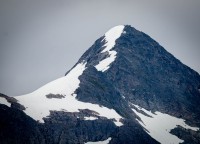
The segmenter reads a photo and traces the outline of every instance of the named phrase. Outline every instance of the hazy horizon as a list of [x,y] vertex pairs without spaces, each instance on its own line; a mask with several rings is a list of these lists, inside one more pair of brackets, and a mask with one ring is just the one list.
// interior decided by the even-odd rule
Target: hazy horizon
[[19,0],[17,2],[14,0],[0,0],[0,65],[1,69],[0,74],[0,92],[9,95],[19,95],[29,93],[37,89],[45,84],[62,76],[75,64],[83,53],[100,37],[109,29],[117,25],[124,24],[128,24],[149,35],[169,52],[182,62],[196,71],[200,74],[200,66],[199,62],[200,50],[200,31],[199,27],[200,23],[200,17],[199,13],[200,5],[200,1],[196,0],[191,1],[183,0],[166,1],[164,2],[157,0],[150,1],[146,0],[124,0],[126,1],[114,0],[107,1],[105,0],[99,1],[85,0],[84,2],[80,0],[56,0],[42,0],[44,1],[37,0],[33,1]]

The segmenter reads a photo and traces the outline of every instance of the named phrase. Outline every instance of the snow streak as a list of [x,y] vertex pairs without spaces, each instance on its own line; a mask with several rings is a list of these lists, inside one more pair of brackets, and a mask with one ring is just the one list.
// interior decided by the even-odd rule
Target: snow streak
[[105,39],[104,39],[106,42],[104,46],[102,47],[105,47],[101,53],[103,53],[108,52],[109,56],[109,57],[106,58],[99,62],[99,64],[95,66],[98,71],[102,71],[103,72],[109,69],[111,63],[114,62],[114,61],[116,57],[117,52],[113,50],[111,50],[115,45],[116,40],[120,37],[123,32],[124,26],[125,25],[121,25],[117,26],[109,30],[105,35]]

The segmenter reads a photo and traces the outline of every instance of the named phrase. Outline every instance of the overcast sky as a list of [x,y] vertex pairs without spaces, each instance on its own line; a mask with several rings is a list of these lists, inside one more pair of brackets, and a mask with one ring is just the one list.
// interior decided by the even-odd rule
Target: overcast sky
[[73,0],[0,0],[0,92],[9,95],[19,95],[28,93],[33,91],[45,84],[64,75],[66,71],[70,69],[77,61],[80,57],[93,43],[109,29],[120,24],[128,24],[149,35],[163,46],[167,50],[184,63],[200,73],[200,14],[200,0],[167,0],[164,2],[160,0]]

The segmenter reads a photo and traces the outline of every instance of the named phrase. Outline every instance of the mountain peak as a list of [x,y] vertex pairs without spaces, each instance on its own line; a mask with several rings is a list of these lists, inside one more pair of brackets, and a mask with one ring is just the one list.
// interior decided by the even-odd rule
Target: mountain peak
[[[128,25],[120,25],[112,28],[96,41],[83,55],[70,71],[65,76],[51,82],[30,94],[13,98],[8,97],[0,94],[0,123],[2,119],[8,124],[15,122],[16,120],[25,122],[28,126],[30,125],[34,128],[38,126],[38,130],[32,131],[43,137],[43,141],[47,143],[70,143],[74,144],[78,143],[83,144],[86,142],[95,141],[103,142],[109,140],[110,144],[133,143],[143,143],[156,144],[159,142],[164,144],[173,143],[177,144],[181,142],[199,144],[200,110],[200,78],[199,74],[184,65],[149,36]],[[16,132],[27,130],[26,124],[18,127],[19,123],[14,123],[18,126],[14,128]],[[2,135],[0,130],[0,139],[10,143],[6,141],[10,137],[6,135]],[[3,130],[5,131],[12,132],[13,128]],[[29,132],[28,138],[35,139]],[[32,121],[25,121],[31,117]],[[16,139],[19,140],[18,133]],[[21,110],[17,112],[16,108]]]
[[[117,26],[116,26],[107,31],[102,37],[95,41],[95,42],[83,55],[80,59],[78,63],[82,62],[83,61],[87,61],[87,66],[91,65],[95,67],[98,71],[104,72],[108,70],[116,59],[119,52],[121,55],[124,50],[126,51],[131,48],[134,45],[136,40],[136,44],[138,40],[143,40],[150,37],[139,31],[129,25],[119,25]],[[122,45],[122,46],[119,45],[123,44]],[[126,47],[126,49],[123,48]]]

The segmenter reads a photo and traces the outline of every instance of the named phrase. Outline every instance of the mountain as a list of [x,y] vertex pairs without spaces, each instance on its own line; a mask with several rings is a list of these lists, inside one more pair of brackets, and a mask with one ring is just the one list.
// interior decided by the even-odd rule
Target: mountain
[[74,66],[62,77],[45,85],[32,93],[20,96],[10,97],[0,93],[0,140],[2,144],[12,143],[21,144],[29,143],[34,144],[85,144],[97,143],[122,144],[158,144],[156,143],[168,144],[173,143],[196,144],[200,144],[200,75],[189,67],[183,64],[155,41],[147,35],[128,25],[120,25],[111,29],[101,37],[85,52]]

